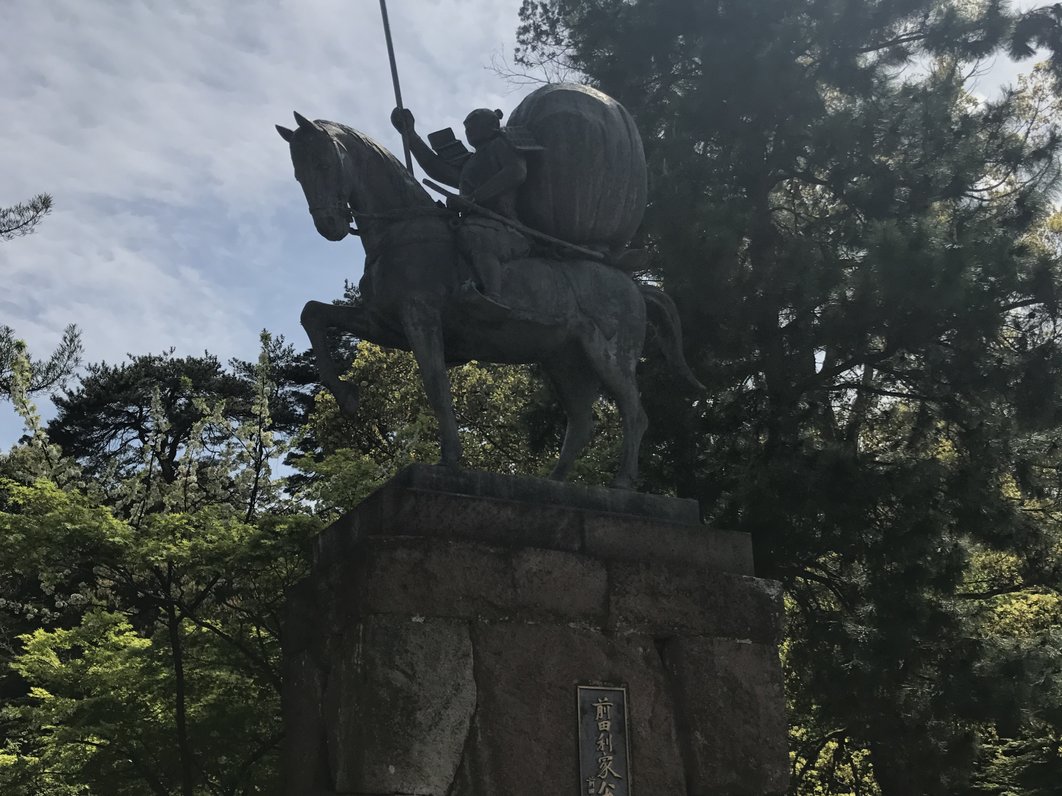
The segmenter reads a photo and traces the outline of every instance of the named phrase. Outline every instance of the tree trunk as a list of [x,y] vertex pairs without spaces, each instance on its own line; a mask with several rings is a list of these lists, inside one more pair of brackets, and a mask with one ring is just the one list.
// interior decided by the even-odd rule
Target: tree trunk
[[181,776],[181,796],[194,796],[194,776],[192,754],[188,739],[186,709],[186,687],[183,664],[183,649],[180,629],[181,619],[178,614],[176,606],[172,599],[167,606],[167,616],[175,679],[175,720]]

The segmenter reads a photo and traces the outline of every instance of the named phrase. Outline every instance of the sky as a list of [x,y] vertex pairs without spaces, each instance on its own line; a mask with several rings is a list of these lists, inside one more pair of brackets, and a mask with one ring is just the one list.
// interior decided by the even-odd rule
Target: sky
[[[0,205],[10,205],[45,191],[54,197],[55,209],[33,235],[0,244],[0,324],[11,325],[37,358],[49,354],[70,322],[82,329],[86,361],[120,362],[129,354],[157,353],[173,347],[179,355],[255,358],[262,327],[302,347],[307,344],[297,319],[306,300],[332,300],[361,275],[363,252],[356,238],[330,243],[315,233],[286,150],[273,125],[294,126],[292,112],[351,124],[399,154],[402,142],[387,120],[394,101],[378,0],[4,0],[0,42],[0,107],[5,108],[4,144],[0,149]],[[529,88],[510,84],[490,66],[513,55],[520,0],[390,0],[388,6],[405,103],[416,113],[419,131],[455,127],[474,106],[512,110]],[[1020,68],[1002,58],[977,80],[980,92],[1015,80]],[[8,403],[0,403],[0,450],[12,445],[23,429]]]
[[[394,98],[378,0],[3,0],[0,46],[0,105],[6,113],[0,152],[0,205],[10,205],[45,191],[54,197],[56,207],[33,235],[0,244],[0,323],[13,327],[39,358],[55,348],[65,324],[76,323],[83,332],[86,361],[120,362],[129,354],[157,353],[174,346],[179,354],[255,358],[262,327],[305,347],[298,316],[307,299],[328,301],[341,295],[345,279],[359,279],[364,255],[355,237],[333,244],[315,233],[287,151],[273,124],[295,127],[292,112],[351,124],[400,154],[401,138],[387,122]],[[388,7],[405,104],[416,113],[419,131],[456,127],[473,107],[513,109],[527,89],[512,86],[489,67],[496,58],[512,59],[520,0],[390,0]],[[0,405],[0,449],[5,449],[21,434],[21,424],[6,403]]]

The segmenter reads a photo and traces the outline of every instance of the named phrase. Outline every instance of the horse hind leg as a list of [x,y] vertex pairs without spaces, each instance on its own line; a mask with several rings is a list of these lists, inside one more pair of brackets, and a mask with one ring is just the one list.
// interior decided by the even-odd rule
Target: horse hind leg
[[441,455],[441,464],[454,467],[458,466],[461,456],[461,446],[446,365],[440,308],[420,300],[412,299],[403,306],[401,316],[404,331],[417,361],[426,395],[439,424]]
[[587,357],[608,394],[615,400],[621,417],[623,436],[621,459],[617,473],[612,483],[613,488],[633,489],[637,479],[638,469],[638,457],[642,438],[648,426],[648,419],[642,405],[636,378],[637,353],[626,357],[615,343],[609,343],[598,333],[586,346]]
[[557,394],[567,417],[567,427],[559,458],[550,475],[551,479],[564,480],[574,462],[590,441],[594,429],[593,404],[600,391],[599,382],[580,354],[571,354],[543,363],[543,367]]

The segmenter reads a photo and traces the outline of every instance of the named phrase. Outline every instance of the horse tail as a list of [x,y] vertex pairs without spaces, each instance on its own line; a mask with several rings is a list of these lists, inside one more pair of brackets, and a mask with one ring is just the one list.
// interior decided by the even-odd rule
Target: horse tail
[[649,321],[655,330],[657,339],[667,362],[674,369],[696,390],[706,391],[687,364],[683,351],[681,324],[677,309],[671,298],[658,288],[640,283],[639,289],[647,307]]

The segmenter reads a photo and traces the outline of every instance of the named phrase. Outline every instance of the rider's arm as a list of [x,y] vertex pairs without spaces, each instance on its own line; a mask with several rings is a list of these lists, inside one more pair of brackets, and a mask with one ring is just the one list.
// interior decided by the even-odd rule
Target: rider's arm
[[460,170],[444,160],[428,146],[419,135],[413,133],[409,138],[410,149],[417,162],[429,176],[436,181],[456,188],[460,182]]
[[527,179],[527,166],[525,157],[505,144],[504,166],[482,184],[475,189],[470,199],[479,205],[487,204],[496,198],[518,188]]
[[443,159],[429,147],[415,131],[415,121],[411,112],[407,109],[396,108],[392,111],[391,118],[392,124],[400,133],[404,133],[405,137],[409,144],[411,152],[419,164],[432,179],[455,188],[460,184],[460,170]]

